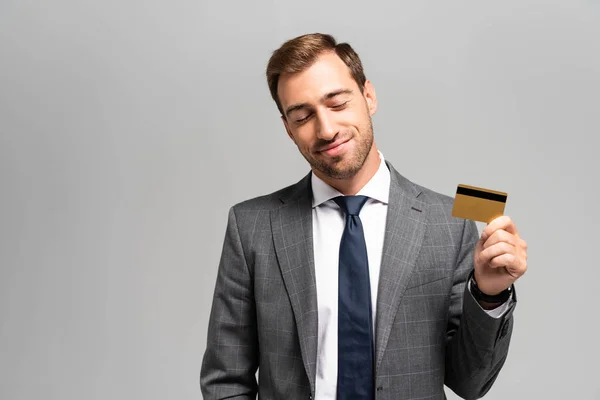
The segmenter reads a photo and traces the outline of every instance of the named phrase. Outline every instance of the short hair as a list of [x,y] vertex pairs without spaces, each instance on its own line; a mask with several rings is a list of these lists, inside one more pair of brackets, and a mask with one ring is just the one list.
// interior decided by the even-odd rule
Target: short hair
[[366,80],[362,64],[358,55],[348,43],[337,43],[334,37],[328,34],[314,33],[299,36],[287,41],[279,48],[273,52],[269,60],[266,70],[266,75],[269,88],[271,95],[283,117],[285,115],[277,94],[279,78],[282,73],[296,73],[301,72],[311,66],[322,53],[329,51],[334,51],[349,68],[351,75],[358,85],[362,93]]

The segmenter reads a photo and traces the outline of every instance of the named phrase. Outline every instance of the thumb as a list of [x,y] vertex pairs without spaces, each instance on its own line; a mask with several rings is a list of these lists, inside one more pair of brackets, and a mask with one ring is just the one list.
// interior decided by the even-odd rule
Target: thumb
[[477,266],[480,262],[481,256],[481,252],[484,250],[483,246],[488,237],[480,236],[479,240],[476,243],[474,251],[475,263]]
[[488,237],[488,236],[485,231],[481,233],[478,242],[477,240],[476,247],[478,247],[481,251],[483,248],[483,246],[486,241]]

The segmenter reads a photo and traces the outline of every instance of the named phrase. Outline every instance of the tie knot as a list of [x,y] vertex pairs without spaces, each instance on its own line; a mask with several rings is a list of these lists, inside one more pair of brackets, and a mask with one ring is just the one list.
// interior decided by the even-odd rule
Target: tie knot
[[347,215],[353,215],[358,216],[362,208],[368,199],[368,196],[357,195],[359,196],[340,196],[333,199]]

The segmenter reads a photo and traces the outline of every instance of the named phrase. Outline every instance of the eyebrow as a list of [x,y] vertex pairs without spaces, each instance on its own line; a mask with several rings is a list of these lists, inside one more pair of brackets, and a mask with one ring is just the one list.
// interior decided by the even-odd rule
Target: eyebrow
[[[323,96],[322,95],[321,102],[322,102],[337,96],[341,94],[352,94],[354,90],[348,89],[339,89],[328,93]],[[291,113],[300,109],[308,107],[310,105],[307,103],[299,103],[301,104],[296,104],[291,106],[286,109],[285,113],[286,117],[290,115]]]

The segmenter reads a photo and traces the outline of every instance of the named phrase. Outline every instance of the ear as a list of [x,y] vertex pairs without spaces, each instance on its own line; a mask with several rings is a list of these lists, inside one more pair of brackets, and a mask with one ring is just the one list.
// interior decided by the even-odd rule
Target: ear
[[286,119],[282,114],[281,116],[282,122],[283,122],[288,135],[293,142],[296,143],[295,139],[289,127],[288,123]]
[[365,83],[363,94],[366,100],[370,115],[374,115],[377,110],[377,99],[376,95],[375,90],[372,84],[368,79]]

